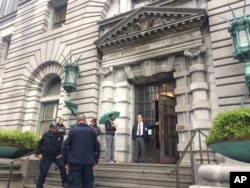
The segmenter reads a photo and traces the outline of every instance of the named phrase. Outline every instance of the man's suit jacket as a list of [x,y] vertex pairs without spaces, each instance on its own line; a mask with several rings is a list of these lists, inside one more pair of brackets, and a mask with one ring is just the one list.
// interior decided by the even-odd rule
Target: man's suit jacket
[[[148,129],[152,129],[156,127],[156,125],[151,125],[146,122],[143,121],[143,137],[145,142],[148,138]],[[137,132],[138,126],[138,122],[137,122],[133,125],[132,132],[132,140],[135,140]]]

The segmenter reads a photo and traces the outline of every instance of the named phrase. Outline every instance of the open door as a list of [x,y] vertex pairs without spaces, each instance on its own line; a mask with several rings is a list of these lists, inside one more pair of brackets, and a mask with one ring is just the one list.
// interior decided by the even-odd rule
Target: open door
[[160,125],[153,129],[148,130],[148,134],[149,136],[146,142],[146,153],[145,162],[150,163],[175,163],[178,159],[178,155],[177,148],[178,138],[176,130],[177,118],[175,111],[175,99],[173,89],[174,91],[174,82],[155,83],[139,85],[136,87],[135,110],[135,116],[141,113],[145,121],[151,125],[160,120]]
[[159,127],[159,136],[160,142],[159,140],[160,146],[160,163],[176,163],[179,157],[178,154],[177,148],[178,140],[178,136],[176,131],[177,117],[175,111],[175,98],[170,96],[159,93],[159,102],[158,100],[160,126]]

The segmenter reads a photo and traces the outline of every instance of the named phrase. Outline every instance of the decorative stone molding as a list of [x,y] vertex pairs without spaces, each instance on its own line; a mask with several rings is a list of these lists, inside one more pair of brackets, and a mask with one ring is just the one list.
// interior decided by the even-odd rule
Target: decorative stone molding
[[191,92],[198,90],[208,90],[208,84],[205,82],[196,82],[191,84],[190,85],[190,91],[193,91]]
[[192,48],[190,49],[185,49],[184,51],[184,55],[191,58],[196,58],[200,55],[205,53],[206,51],[206,47],[204,45],[200,45],[202,46]]
[[187,15],[175,15],[174,17],[174,14],[164,14],[164,17],[162,12],[161,14],[158,13],[152,13],[152,14],[149,12],[144,12],[146,13],[139,14],[135,19],[128,23],[127,24],[124,28],[120,28],[123,30],[120,30],[119,35],[118,32],[112,35],[113,38],[117,38],[123,36],[129,35],[129,34],[133,33],[150,28],[156,27],[177,20],[177,18],[182,18]]
[[198,170],[200,176],[209,182],[213,183],[218,182],[222,183],[223,182],[228,185],[230,181],[229,176],[230,172],[234,171],[235,172],[240,171],[244,172],[248,172],[250,170],[250,166],[249,165],[241,164],[202,164]]
[[[199,27],[206,19],[206,9],[187,9],[172,7],[149,7],[145,6],[131,12],[131,14],[121,21],[114,27],[100,37],[95,43],[100,50],[107,47],[126,43],[130,41],[141,40],[146,37],[151,38],[155,35],[163,35],[168,34],[175,33],[179,31],[187,30],[187,28],[192,28]],[[113,22],[104,21],[106,23],[101,23],[101,28],[105,28]],[[117,23],[117,19],[112,21]]]
[[31,0],[18,0],[17,3],[18,1],[18,6],[20,6],[30,1]]
[[195,100],[197,101],[193,102],[191,106],[192,110],[197,110],[201,109],[210,110],[211,109],[211,105],[210,105],[209,101],[205,100]]
[[206,68],[204,64],[192,64],[194,65],[190,66],[190,74],[192,74],[196,72],[206,72]]
[[106,76],[114,71],[114,69],[111,65],[111,67],[100,67],[98,73],[100,75]]

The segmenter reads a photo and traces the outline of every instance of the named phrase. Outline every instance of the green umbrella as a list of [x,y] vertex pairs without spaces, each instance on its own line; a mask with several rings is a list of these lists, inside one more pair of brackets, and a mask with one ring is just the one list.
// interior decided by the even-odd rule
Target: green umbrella
[[121,112],[115,111],[110,111],[108,112],[107,112],[101,116],[99,120],[99,124],[105,124],[105,122],[109,119],[109,115],[112,114],[113,114],[114,118],[115,119],[119,117],[120,113]]

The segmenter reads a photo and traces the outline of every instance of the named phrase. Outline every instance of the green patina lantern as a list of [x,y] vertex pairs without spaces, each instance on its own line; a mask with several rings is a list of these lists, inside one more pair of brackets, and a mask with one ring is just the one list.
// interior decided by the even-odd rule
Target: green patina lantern
[[67,93],[69,93],[73,92],[77,90],[77,79],[79,75],[79,67],[78,63],[74,64],[66,63],[64,67],[64,80],[62,86]]
[[233,53],[234,59],[236,59],[245,64],[245,77],[247,85],[249,91],[248,96],[250,93],[250,20],[246,15],[246,0],[244,4],[244,9],[243,16],[242,18],[236,19],[236,17],[230,6],[229,7],[232,12],[233,16],[233,21],[231,22],[228,21],[229,25],[228,31],[231,35],[233,43]]
[[[71,93],[77,91],[77,80],[79,76],[79,67],[78,63],[80,59],[80,58],[72,63],[71,53],[70,56],[70,63],[65,59],[64,74],[64,80],[62,84],[62,86],[67,93],[67,97],[65,101],[65,103],[66,107],[70,110],[72,115],[76,116],[77,115],[77,111],[78,105],[72,102],[71,101]],[[71,126],[75,125],[70,123],[70,116],[69,118],[69,125]]]

